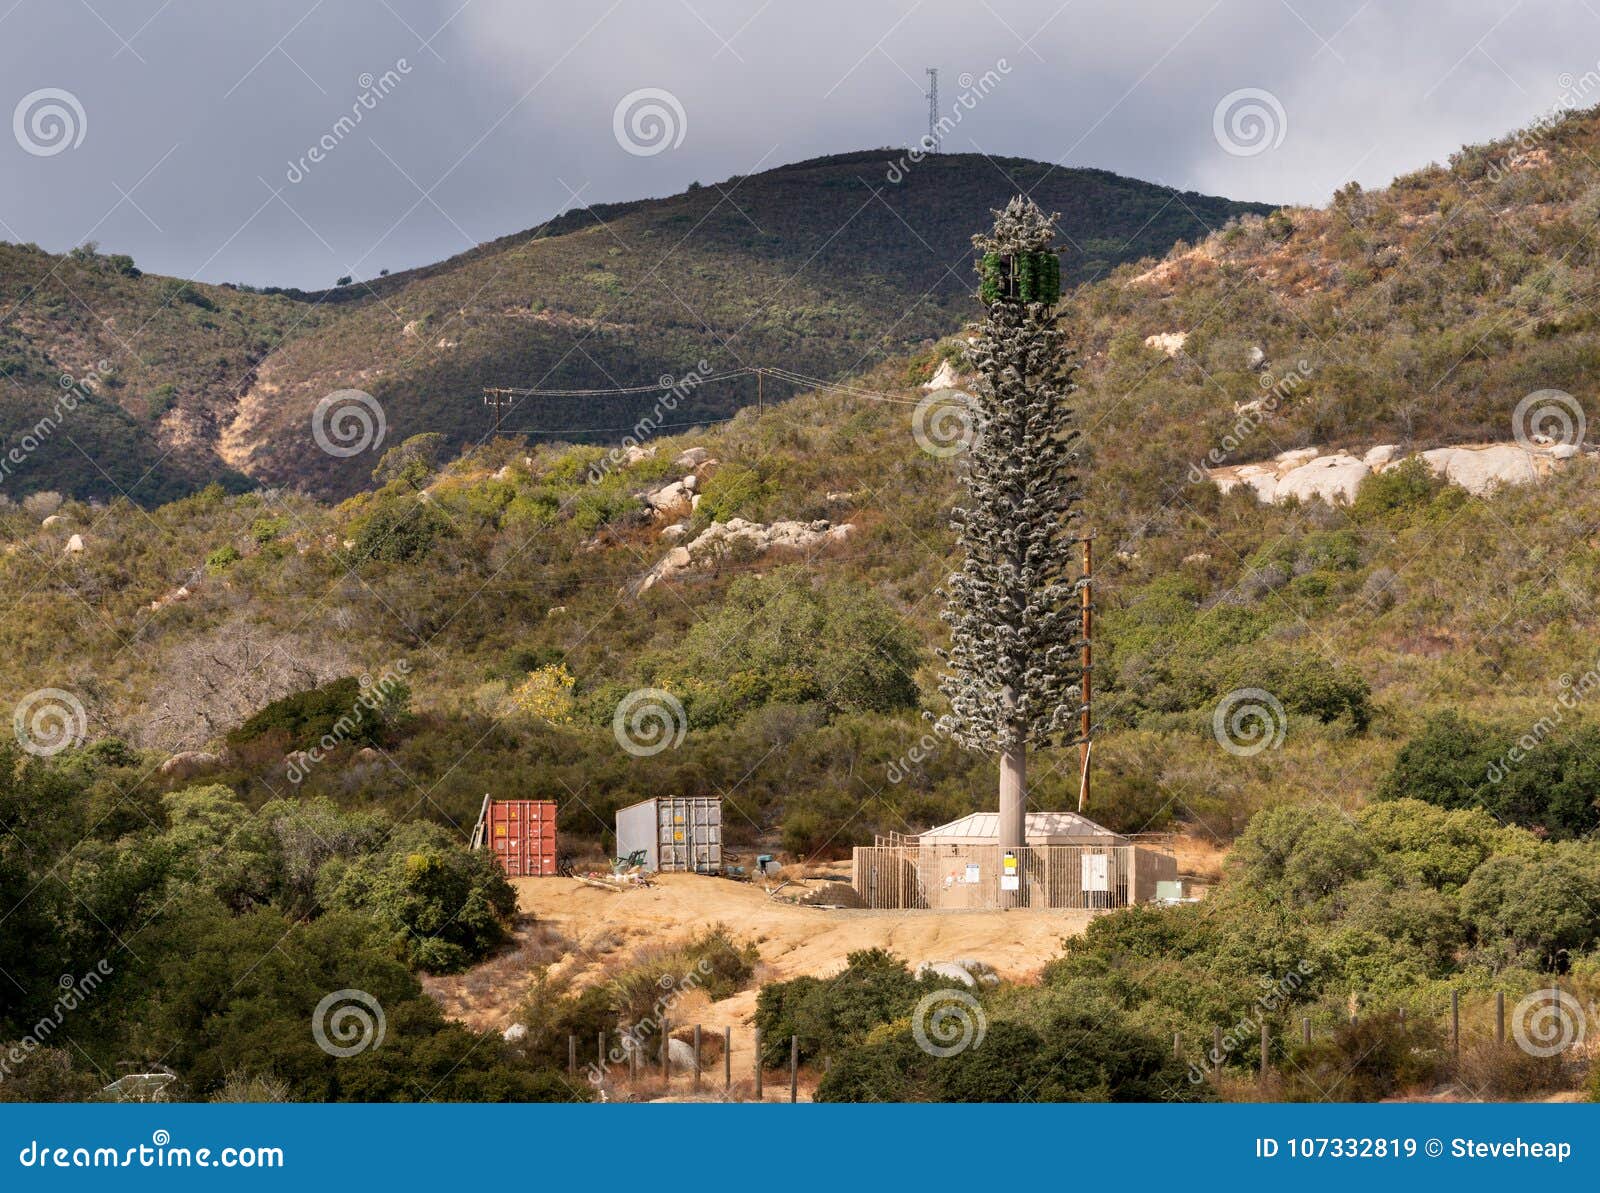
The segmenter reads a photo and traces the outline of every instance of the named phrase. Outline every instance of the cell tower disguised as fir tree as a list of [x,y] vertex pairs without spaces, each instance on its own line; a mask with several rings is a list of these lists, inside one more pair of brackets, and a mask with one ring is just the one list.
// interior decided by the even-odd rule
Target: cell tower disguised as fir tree
[[997,214],[992,232],[974,237],[986,315],[969,350],[979,376],[971,407],[973,437],[963,478],[968,498],[953,514],[966,562],[947,584],[945,618],[953,631],[942,686],[952,708],[939,724],[963,745],[999,755],[999,845],[1003,851],[1025,846],[1026,761],[1029,748],[1059,742],[1076,731],[1081,709],[1080,607],[1077,582],[1072,576],[1080,489],[1073,473],[1078,435],[1067,403],[1074,369],[1053,311],[1060,294],[1060,262],[1054,245],[1055,219],[1020,195]]

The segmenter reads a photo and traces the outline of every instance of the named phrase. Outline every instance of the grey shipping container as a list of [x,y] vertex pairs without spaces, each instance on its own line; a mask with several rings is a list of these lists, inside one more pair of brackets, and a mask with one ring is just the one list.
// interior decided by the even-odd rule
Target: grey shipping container
[[675,796],[653,798],[618,810],[616,817],[617,855],[625,858],[636,851],[645,851],[645,869],[651,871],[690,872],[718,874],[722,872],[722,811],[720,798]]

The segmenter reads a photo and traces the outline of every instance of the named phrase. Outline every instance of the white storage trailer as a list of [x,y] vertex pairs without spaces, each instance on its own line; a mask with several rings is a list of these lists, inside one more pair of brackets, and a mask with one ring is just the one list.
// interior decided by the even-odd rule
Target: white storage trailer
[[672,796],[652,798],[618,810],[615,819],[618,857],[625,858],[638,851],[644,851],[646,871],[688,872],[718,874],[722,872],[722,811],[720,798]]

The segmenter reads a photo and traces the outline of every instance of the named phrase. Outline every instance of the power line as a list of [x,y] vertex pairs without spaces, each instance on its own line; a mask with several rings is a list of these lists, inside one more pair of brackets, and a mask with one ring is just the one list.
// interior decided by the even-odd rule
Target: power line
[[767,368],[768,374],[793,383],[809,385],[818,390],[829,390],[864,399],[907,406],[916,406],[920,404],[920,400],[900,398],[880,391],[868,390],[822,379],[810,377],[792,370]]
[[[540,428],[506,429],[503,425],[503,413],[517,407],[519,398],[578,398],[593,399],[667,393],[683,390],[679,400],[702,385],[754,375],[757,379],[758,411],[764,412],[765,405],[763,381],[767,377],[820,392],[830,391],[860,399],[916,407],[917,401],[807,375],[791,369],[768,366],[745,366],[701,377],[691,374],[680,380],[665,378],[656,385],[617,386],[580,389],[548,389],[502,386],[484,387],[481,401],[494,409],[494,432],[558,437],[566,435],[593,434],[634,429],[633,425],[615,425],[553,430]],[[651,429],[706,425],[730,421],[732,416],[653,425]]]
[[[511,434],[556,436],[634,430],[638,423],[611,426],[557,429],[528,429],[508,428],[505,433]],[[725,416],[672,423],[652,424],[651,430],[715,425],[732,421],[737,416]]]
[[691,388],[707,383],[745,376],[760,371],[754,367],[742,367],[738,369],[702,377],[691,374],[681,378],[664,377],[655,384],[620,387],[608,387],[584,389],[556,389],[501,387],[484,387],[484,395],[555,397],[580,397],[622,395],[668,391],[685,386]]

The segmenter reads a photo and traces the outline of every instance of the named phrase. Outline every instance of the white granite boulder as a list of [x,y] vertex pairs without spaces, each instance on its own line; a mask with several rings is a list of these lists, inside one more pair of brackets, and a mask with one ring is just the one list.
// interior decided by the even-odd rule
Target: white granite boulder
[[1496,486],[1526,484],[1538,479],[1542,472],[1536,463],[1539,456],[1516,443],[1500,443],[1479,447],[1449,447],[1422,452],[1422,458],[1435,473],[1477,495],[1483,495]]
[[1275,485],[1274,500],[1283,501],[1291,497],[1304,501],[1319,498],[1331,504],[1341,501],[1353,501],[1360,484],[1373,471],[1364,462],[1346,453],[1316,457],[1281,476]]

